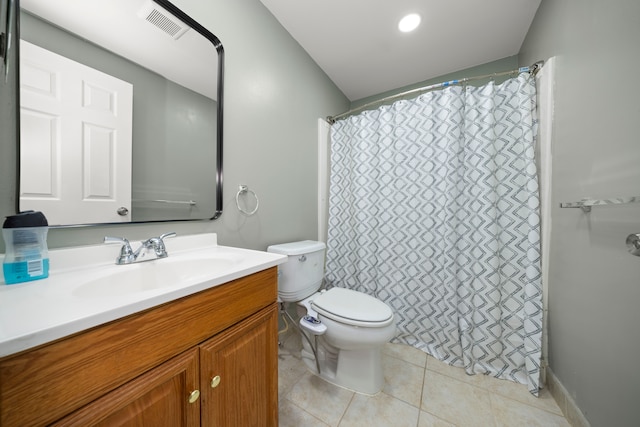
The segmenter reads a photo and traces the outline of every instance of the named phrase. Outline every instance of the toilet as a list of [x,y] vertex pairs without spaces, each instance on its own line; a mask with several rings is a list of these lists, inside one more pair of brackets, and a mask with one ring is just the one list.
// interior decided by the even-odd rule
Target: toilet
[[267,251],[288,256],[288,261],[278,267],[278,296],[283,303],[296,303],[298,313],[301,317],[299,324],[303,340],[302,358],[309,369],[330,383],[361,393],[371,395],[378,393],[383,385],[381,354],[382,346],[394,337],[396,330],[394,314],[388,305],[374,297],[358,291],[335,287],[328,290],[319,291],[322,284],[324,273],[325,243],[307,240],[268,246]]

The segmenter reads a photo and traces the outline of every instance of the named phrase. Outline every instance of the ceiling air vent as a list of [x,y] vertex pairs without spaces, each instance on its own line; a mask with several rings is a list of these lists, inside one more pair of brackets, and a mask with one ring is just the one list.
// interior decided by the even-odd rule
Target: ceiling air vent
[[189,28],[188,26],[158,5],[151,1],[148,1],[140,10],[138,14],[141,18],[152,24],[170,36],[175,40],[179,39]]

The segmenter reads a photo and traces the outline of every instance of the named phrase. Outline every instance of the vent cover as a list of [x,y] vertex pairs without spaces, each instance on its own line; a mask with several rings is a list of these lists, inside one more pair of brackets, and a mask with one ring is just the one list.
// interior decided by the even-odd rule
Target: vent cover
[[139,11],[138,16],[155,26],[171,37],[175,40],[179,39],[189,28],[188,26],[158,5],[151,1],[148,1]]

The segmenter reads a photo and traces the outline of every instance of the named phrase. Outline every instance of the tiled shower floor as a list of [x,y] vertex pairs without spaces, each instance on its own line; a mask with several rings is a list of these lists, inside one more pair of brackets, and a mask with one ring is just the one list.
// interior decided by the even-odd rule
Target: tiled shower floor
[[570,426],[548,390],[541,390],[539,399],[530,395],[525,386],[481,375],[468,376],[462,369],[449,366],[414,348],[405,345],[387,344],[383,351],[383,365],[385,380],[383,390],[375,396],[361,395],[328,383],[309,372],[300,358],[300,337],[291,330],[280,336],[279,365],[279,427],[344,427],[348,426],[385,427],[477,426],[481,427],[514,426]]

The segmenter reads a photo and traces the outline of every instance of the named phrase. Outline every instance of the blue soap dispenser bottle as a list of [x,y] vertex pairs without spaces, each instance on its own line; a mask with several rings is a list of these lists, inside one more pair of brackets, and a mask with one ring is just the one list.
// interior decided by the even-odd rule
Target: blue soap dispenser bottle
[[4,281],[7,285],[46,278],[49,274],[49,259],[47,245],[48,223],[46,217],[39,211],[25,211],[11,216],[7,216],[2,230],[6,251],[3,264]]

